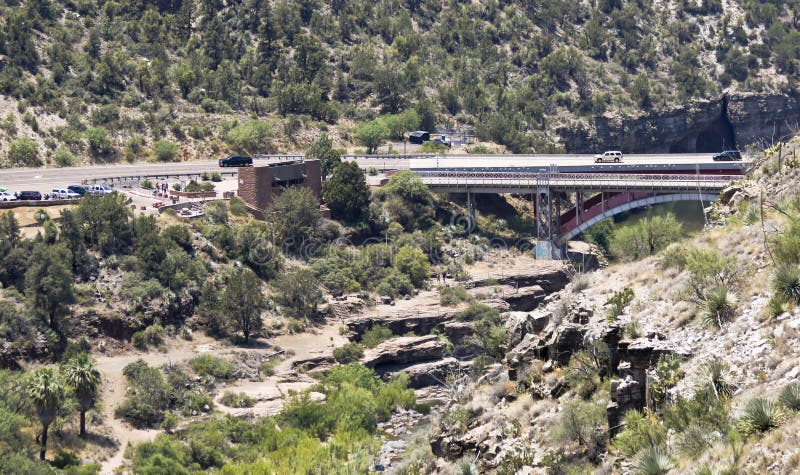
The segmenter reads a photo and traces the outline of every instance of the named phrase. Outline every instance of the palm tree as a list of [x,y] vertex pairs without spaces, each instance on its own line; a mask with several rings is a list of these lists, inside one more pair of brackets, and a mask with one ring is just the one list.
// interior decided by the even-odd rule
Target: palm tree
[[58,374],[49,368],[41,368],[34,371],[29,378],[27,386],[27,394],[31,399],[36,409],[37,415],[42,425],[42,434],[41,441],[40,460],[45,460],[48,429],[49,426],[55,418],[58,410],[63,403],[65,391]]
[[92,408],[96,400],[99,384],[101,379],[101,375],[94,362],[87,353],[79,353],[68,361],[64,367],[63,372],[66,384],[73,390],[76,398],[80,406],[80,436],[84,437],[86,433],[85,426],[85,415],[88,410]]

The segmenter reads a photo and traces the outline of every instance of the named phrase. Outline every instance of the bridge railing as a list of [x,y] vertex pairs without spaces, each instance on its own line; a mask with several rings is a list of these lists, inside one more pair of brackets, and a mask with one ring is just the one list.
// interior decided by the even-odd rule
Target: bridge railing
[[637,187],[649,186],[655,189],[662,188],[723,188],[727,183],[742,178],[737,175],[688,175],[666,174],[604,174],[582,173],[524,173],[502,172],[417,172],[418,176],[429,186],[482,187],[527,187],[540,186],[573,187],[577,188],[590,186],[609,187]]

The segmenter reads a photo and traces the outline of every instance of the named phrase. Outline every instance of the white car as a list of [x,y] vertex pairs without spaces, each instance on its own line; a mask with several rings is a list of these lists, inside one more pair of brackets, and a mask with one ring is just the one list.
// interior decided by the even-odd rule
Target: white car
[[52,189],[50,194],[53,199],[76,199],[80,198],[80,195],[72,191],[65,188],[60,189]]
[[2,191],[4,192],[0,192],[0,201],[6,202],[9,201],[17,201],[17,197],[15,196],[11,193],[7,191]]
[[622,161],[623,155],[621,151],[607,151],[602,154],[595,155],[594,157],[596,163],[607,162],[611,162],[618,163]]
[[106,185],[93,185],[88,187],[87,188],[87,192],[91,194],[99,195],[103,196],[104,195],[110,194],[116,191]]

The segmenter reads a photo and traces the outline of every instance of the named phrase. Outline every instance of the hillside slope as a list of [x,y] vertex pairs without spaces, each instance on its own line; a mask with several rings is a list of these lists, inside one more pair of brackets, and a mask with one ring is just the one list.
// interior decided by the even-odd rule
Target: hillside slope
[[[560,2],[556,0],[459,2],[435,0],[364,2],[305,0],[174,0],[119,2],[100,0],[26,0],[6,2],[0,9],[0,142],[3,164],[52,164],[146,158],[186,159],[228,150],[227,132],[237,123],[255,117],[267,118],[269,126],[249,152],[301,150],[322,133],[329,132],[340,145],[353,145],[352,124],[383,115],[415,109],[419,128],[474,127],[481,139],[505,145],[511,151],[589,151],[595,147],[623,146],[630,151],[667,150],[688,151],[732,145],[727,100],[744,102],[739,127],[756,129],[736,138],[739,147],[765,136],[781,136],[800,116],[796,92],[800,52],[800,4],[796,1],[717,0]],[[627,140],[643,131],[654,136],[650,139]],[[179,144],[179,151],[159,140]]]

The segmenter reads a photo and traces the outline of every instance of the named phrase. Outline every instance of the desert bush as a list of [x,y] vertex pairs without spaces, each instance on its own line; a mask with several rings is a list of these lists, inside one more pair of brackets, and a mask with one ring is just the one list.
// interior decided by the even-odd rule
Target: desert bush
[[160,324],[155,323],[140,331],[135,332],[132,336],[132,342],[133,346],[140,350],[146,350],[150,345],[157,346],[162,344],[166,335],[166,330]]
[[642,335],[642,331],[641,327],[637,321],[633,320],[625,324],[622,329],[623,339],[635,339]]
[[613,441],[613,445],[625,455],[630,456],[647,448],[663,444],[666,440],[666,429],[654,415],[648,412],[644,414],[637,410],[631,410],[626,412],[623,421],[624,429],[617,434]]
[[151,426],[161,421],[164,415],[164,411],[168,408],[171,396],[171,389],[158,369],[148,366],[142,359],[128,365],[123,369],[128,385],[128,389],[126,398],[115,411],[116,417],[124,417],[132,421],[135,425],[146,426]]
[[184,191],[189,192],[209,192],[214,191],[215,187],[213,183],[203,182],[199,183],[194,180],[190,180],[186,185]]
[[587,398],[593,394],[600,385],[602,376],[607,373],[608,361],[608,349],[606,344],[600,339],[596,339],[587,343],[586,347],[572,355],[569,362],[566,373],[566,377],[569,384],[581,397]]
[[604,445],[607,438],[607,419],[604,405],[593,401],[570,400],[565,403],[557,423],[554,429],[556,439],[565,442],[576,442],[587,449],[590,453],[599,449]]
[[772,280],[772,287],[776,296],[780,296],[784,300],[796,304],[800,303],[800,268],[796,265],[781,265],[776,270]]
[[748,436],[763,433],[780,426],[784,420],[784,414],[781,408],[776,404],[766,399],[760,398],[754,398],[747,402],[744,409],[744,413],[737,422],[737,428],[743,435]]
[[247,216],[248,212],[244,202],[242,199],[236,196],[231,196],[229,203],[229,209],[231,213],[235,216]]
[[740,278],[740,265],[737,258],[720,255],[716,249],[691,248],[688,252],[686,258],[686,268],[689,272],[689,289],[693,295],[692,300],[699,305],[704,304],[710,296],[709,292],[722,287],[729,289],[737,288]]
[[471,302],[473,299],[467,290],[459,286],[440,287],[440,304],[443,306],[454,306],[462,302]]
[[727,286],[721,285],[707,291],[704,297],[701,313],[703,323],[708,326],[715,326],[722,329],[723,324],[730,321],[734,318],[737,307],[738,300],[736,294],[729,290]]
[[779,397],[780,404],[787,409],[793,411],[800,411],[800,383],[794,382],[784,387]]
[[673,463],[671,457],[667,451],[663,446],[647,448],[637,455],[633,469],[633,473],[640,475],[660,475],[665,474],[673,468]]
[[781,294],[774,294],[767,303],[764,309],[764,318],[768,320],[777,317],[782,314],[791,310],[791,303]]
[[153,153],[156,160],[160,162],[173,162],[180,158],[179,149],[175,143],[165,140],[158,140],[153,143]]
[[255,398],[249,396],[245,393],[241,392],[239,394],[230,391],[226,391],[220,399],[220,403],[228,407],[237,408],[248,408],[254,406],[256,401]]
[[702,365],[702,370],[704,377],[708,382],[713,390],[715,395],[719,398],[729,399],[733,394],[737,388],[737,384],[733,380],[733,375],[728,364],[721,357],[714,357],[710,360]]
[[633,299],[634,297],[634,291],[630,286],[626,286],[621,290],[616,292],[606,300],[605,304],[608,308],[606,315],[606,319],[613,322],[618,317],[623,314],[624,310]]
[[721,435],[717,432],[702,424],[694,423],[687,427],[683,432],[678,433],[675,443],[675,447],[682,453],[693,457],[697,457],[707,450],[711,448]]
[[670,213],[664,216],[651,216],[645,217],[635,224],[621,227],[616,229],[609,243],[609,247],[613,255],[622,260],[635,260],[655,254],[672,242],[678,239],[682,232],[682,224]]
[[191,367],[198,375],[203,376],[209,375],[219,379],[229,379],[233,377],[233,373],[235,369],[234,365],[230,362],[224,359],[208,354],[203,354],[191,360]]
[[69,167],[74,166],[76,162],[76,158],[74,154],[67,148],[62,146],[58,148],[55,152],[53,156],[53,164],[58,167]]
[[378,325],[372,327],[363,334],[360,343],[367,348],[375,348],[378,344],[391,338],[394,336],[393,332],[385,326]]
[[334,349],[333,356],[336,361],[341,364],[347,364],[356,362],[364,355],[363,346],[357,343],[350,342],[338,348]]

